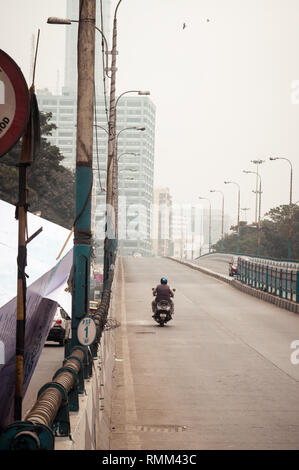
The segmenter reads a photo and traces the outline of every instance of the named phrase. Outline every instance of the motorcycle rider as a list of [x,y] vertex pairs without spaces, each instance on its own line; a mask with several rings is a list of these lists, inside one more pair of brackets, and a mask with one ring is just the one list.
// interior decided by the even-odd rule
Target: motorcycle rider
[[172,289],[168,286],[167,282],[168,282],[166,278],[162,277],[160,281],[160,284],[156,286],[156,287],[153,291],[153,295],[155,296],[155,300],[152,301],[152,310],[154,314],[154,315],[151,316],[154,317],[155,316],[157,303],[163,300],[165,300],[169,302],[171,306],[171,315],[175,314],[174,313],[174,303],[171,297],[174,297],[174,293]]

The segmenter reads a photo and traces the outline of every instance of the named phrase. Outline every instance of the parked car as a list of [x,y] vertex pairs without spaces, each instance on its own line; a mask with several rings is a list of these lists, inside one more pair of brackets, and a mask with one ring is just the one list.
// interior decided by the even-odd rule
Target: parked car
[[231,261],[229,263],[229,276],[233,276],[237,275],[238,269],[238,257],[233,257]]
[[69,315],[65,311],[62,307],[58,306],[53,319],[52,325],[48,334],[47,341],[51,341],[58,342],[60,346],[63,346],[68,338],[70,337],[71,329],[71,319]]

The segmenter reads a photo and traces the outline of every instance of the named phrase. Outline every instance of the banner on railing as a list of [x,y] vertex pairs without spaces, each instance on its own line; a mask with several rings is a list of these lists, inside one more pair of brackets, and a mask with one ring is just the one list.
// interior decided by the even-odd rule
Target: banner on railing
[[[63,298],[67,295],[71,298],[71,294],[64,291],[71,268],[73,260],[73,250],[70,250],[64,258],[53,268],[28,287],[27,291],[26,314],[25,349],[24,358],[24,373],[23,396],[24,397],[48,334],[59,300]],[[9,424],[13,421],[14,411],[14,396],[16,344],[16,297],[0,308],[0,432]],[[49,297],[53,296],[53,300]]]

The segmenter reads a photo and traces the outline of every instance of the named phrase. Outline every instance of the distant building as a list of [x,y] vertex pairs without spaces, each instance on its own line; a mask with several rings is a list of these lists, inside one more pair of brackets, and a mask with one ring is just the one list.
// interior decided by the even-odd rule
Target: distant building
[[168,188],[157,188],[154,190],[153,211],[153,250],[155,256],[172,256],[173,252],[172,227],[172,198]]
[[198,256],[203,242],[203,238],[202,223],[203,225],[202,208],[200,205],[184,204],[174,204],[172,211],[172,227],[173,249],[173,256],[179,258],[192,259]]
[[[120,254],[126,256],[138,253],[144,256],[152,256],[152,212],[155,144],[155,105],[147,96],[128,96],[120,99],[117,108],[117,135],[119,132],[118,147],[119,169],[119,224]],[[145,127],[145,131],[136,130],[129,127]],[[121,129],[127,129],[120,133]]]

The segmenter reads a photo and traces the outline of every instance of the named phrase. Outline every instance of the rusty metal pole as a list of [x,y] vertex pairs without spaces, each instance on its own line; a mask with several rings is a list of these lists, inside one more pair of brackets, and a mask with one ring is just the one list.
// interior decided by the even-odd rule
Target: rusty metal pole
[[111,68],[110,95],[109,122],[109,132],[108,149],[107,172],[106,195],[106,225],[105,229],[106,233],[104,244],[104,277],[103,281],[105,289],[109,288],[109,275],[112,263],[114,265],[117,247],[117,241],[115,211],[116,197],[118,189],[117,186],[117,166],[115,149],[116,129],[116,104],[115,100],[116,78],[117,34],[117,11],[122,0],[119,0],[114,13],[113,32]]

